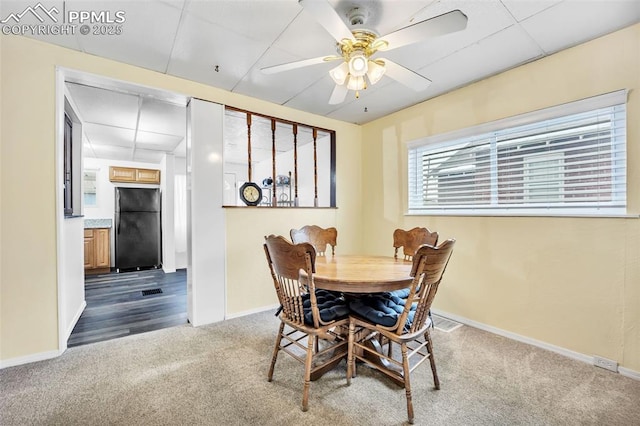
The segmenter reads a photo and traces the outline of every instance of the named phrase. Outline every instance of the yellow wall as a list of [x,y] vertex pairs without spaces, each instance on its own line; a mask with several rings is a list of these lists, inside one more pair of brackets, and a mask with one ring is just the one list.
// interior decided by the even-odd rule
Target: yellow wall
[[[349,197],[359,185],[361,173],[360,159],[361,127],[294,110],[193,82],[16,36],[0,36],[1,84],[1,124],[0,189],[2,209],[0,213],[0,361],[58,350],[57,325],[57,280],[55,176],[55,67],[59,66],[171,91],[311,125],[337,130],[337,198],[339,210],[299,210],[301,214],[255,211],[231,209],[227,215],[229,254],[227,260],[228,289],[227,294],[228,313],[233,314],[273,304],[272,285],[263,279],[269,277],[260,242],[267,231],[288,233],[289,225],[302,224],[304,219],[317,219],[319,224],[341,227],[340,241],[353,241],[343,247],[356,251],[361,232],[359,221],[355,220],[361,213],[359,202]],[[241,248],[243,244],[254,244],[249,259]],[[258,282],[260,296],[252,296]]]
[[375,253],[391,253],[392,233],[396,227],[426,226],[440,232],[441,238],[457,238],[457,245],[434,308],[513,333],[588,355],[597,355],[616,360],[625,368],[640,372],[640,221],[636,218],[553,218],[406,216],[407,188],[406,142],[624,88],[631,90],[628,103],[628,212],[638,214],[640,207],[640,24],[468,86],[363,126],[363,169],[364,195],[368,205],[364,229],[377,231],[364,233],[364,247]]
[[454,237],[459,240],[435,307],[481,323],[582,353],[615,359],[631,370],[640,371],[640,219],[609,219],[404,216],[406,201],[406,142],[432,135],[623,88],[631,89],[628,106],[629,210],[640,212],[640,44],[640,24],[512,70],[360,127],[285,108],[211,87],[19,37],[0,36],[1,69],[0,234],[0,361],[57,350],[57,305],[54,164],[55,66],[61,66],[176,92],[337,131],[337,209],[305,209],[287,210],[227,209],[227,310],[232,316],[275,304],[261,246],[262,237],[269,233],[288,233],[289,228],[311,223],[339,228],[338,252],[353,253],[366,250],[371,253],[392,254],[391,235],[394,228],[422,225],[438,230],[443,238]]

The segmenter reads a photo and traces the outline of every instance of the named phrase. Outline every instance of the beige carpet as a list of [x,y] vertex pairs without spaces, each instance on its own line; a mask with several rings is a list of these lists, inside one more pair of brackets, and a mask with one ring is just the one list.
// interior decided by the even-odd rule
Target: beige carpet
[[[56,359],[0,370],[0,425],[397,425],[407,423],[404,391],[375,371],[361,366],[351,386],[346,387],[344,363],[311,385],[310,408],[306,413],[301,412],[302,366],[283,353],[277,361],[273,383],[267,382],[266,376],[278,323],[270,311],[195,329],[188,325],[72,348]],[[434,330],[433,339],[442,389],[435,392],[427,363],[414,372],[412,384],[417,425],[640,425],[640,382],[556,354],[464,326],[449,333]]]

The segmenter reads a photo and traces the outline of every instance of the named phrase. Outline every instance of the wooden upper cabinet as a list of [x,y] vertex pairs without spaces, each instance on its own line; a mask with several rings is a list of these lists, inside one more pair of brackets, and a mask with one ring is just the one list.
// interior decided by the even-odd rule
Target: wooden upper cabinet
[[111,166],[109,176],[111,182],[139,183],[158,184],[160,183],[160,170],[152,169],[131,168]]
[[142,169],[136,169],[136,182],[145,183],[149,183],[160,184],[160,170]]

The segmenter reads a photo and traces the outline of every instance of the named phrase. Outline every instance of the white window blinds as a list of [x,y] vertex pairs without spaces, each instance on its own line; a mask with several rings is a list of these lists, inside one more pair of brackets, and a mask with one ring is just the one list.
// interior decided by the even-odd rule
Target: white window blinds
[[626,212],[626,90],[609,94],[535,112],[412,143],[408,151],[409,189],[409,213],[466,213],[497,212],[519,214],[613,214]]

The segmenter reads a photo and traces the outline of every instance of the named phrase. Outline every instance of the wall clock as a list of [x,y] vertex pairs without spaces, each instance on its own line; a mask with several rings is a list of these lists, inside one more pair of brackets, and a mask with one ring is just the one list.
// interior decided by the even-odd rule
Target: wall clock
[[257,206],[261,202],[262,198],[262,192],[260,187],[256,183],[252,182],[245,182],[240,188],[240,197],[243,202],[248,206]]

